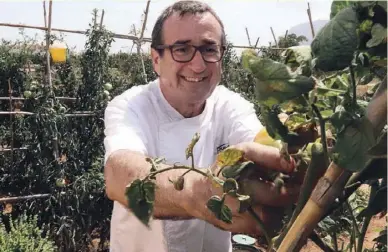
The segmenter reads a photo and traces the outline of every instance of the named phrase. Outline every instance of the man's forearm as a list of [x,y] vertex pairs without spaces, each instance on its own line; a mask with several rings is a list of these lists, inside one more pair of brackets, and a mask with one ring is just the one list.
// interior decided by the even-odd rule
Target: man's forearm
[[[175,180],[187,170],[182,169],[170,170],[156,175],[156,187],[154,207],[154,218],[163,219],[185,219],[197,217],[205,210],[205,203],[202,199],[211,195],[211,183],[202,175],[192,171],[184,176],[184,190],[177,191],[169,180]],[[128,207],[128,202],[125,196],[125,189],[128,184],[138,178],[142,179],[149,174],[151,166],[145,159],[146,157],[142,154],[126,150],[119,150],[112,154],[107,161],[105,168],[106,191],[109,198],[122,204]],[[197,210],[193,209],[193,203],[203,205]],[[162,168],[170,167],[167,165],[162,165]]]

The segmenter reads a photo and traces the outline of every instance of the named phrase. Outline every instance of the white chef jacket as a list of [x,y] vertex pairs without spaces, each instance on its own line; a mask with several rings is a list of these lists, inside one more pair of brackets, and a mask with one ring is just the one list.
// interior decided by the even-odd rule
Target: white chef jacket
[[[162,95],[158,79],[145,85],[135,86],[114,98],[108,105],[105,111],[105,162],[111,153],[120,149],[126,149],[140,152],[152,157],[164,157],[168,163],[179,163],[191,166],[191,159],[186,160],[185,151],[195,133],[200,133],[200,138],[194,149],[195,167],[205,168],[214,163],[218,151],[230,145],[246,141],[252,141],[262,126],[255,113],[253,105],[239,95],[220,85],[217,86],[211,96],[207,99],[204,111],[198,116],[191,118],[185,118],[172,107]],[[142,224],[129,210],[118,202],[114,202],[111,224],[110,252],[232,252],[230,232],[223,231],[210,224],[198,219],[184,220],[151,220],[149,229]]]

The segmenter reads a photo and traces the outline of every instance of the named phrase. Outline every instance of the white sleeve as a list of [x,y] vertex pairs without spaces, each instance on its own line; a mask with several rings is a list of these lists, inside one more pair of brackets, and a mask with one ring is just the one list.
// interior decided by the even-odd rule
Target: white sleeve
[[249,142],[253,141],[256,135],[263,127],[256,114],[253,104],[248,101],[238,94],[234,94],[228,107],[231,107],[227,110],[229,111],[230,129],[228,137],[229,143],[230,145],[234,145],[238,143],[245,142]]
[[109,156],[114,152],[121,149],[125,149],[140,152],[147,155],[147,151],[145,143],[145,137],[138,117],[134,111],[130,107],[128,100],[124,95],[121,95],[116,97],[110,102],[105,110],[104,121],[105,127],[104,132],[105,136],[104,140],[105,154],[105,163]]

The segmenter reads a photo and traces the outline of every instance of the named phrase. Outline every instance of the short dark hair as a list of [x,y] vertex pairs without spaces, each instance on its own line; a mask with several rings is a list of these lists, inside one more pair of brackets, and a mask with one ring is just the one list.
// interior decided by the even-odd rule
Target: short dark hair
[[199,1],[191,0],[182,0],[176,2],[165,9],[157,19],[152,32],[152,37],[151,47],[154,48],[159,45],[163,45],[163,36],[162,32],[164,23],[166,19],[176,12],[182,17],[186,14],[191,14],[193,15],[198,13],[201,14],[207,12],[211,13],[217,20],[220,25],[222,30],[221,45],[226,45],[226,37],[223,24],[221,20],[212,8],[207,4]]

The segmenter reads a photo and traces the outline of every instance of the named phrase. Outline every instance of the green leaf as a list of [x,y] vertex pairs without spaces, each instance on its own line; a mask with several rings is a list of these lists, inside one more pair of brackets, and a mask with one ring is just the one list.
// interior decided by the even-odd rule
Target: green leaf
[[333,126],[336,130],[337,134],[343,131],[347,126],[353,122],[353,115],[346,111],[342,110],[336,112],[332,115],[330,120]]
[[219,196],[214,195],[208,200],[207,204],[207,208],[213,212],[217,219],[221,220],[227,223],[232,223],[232,213],[229,207],[224,204],[224,198],[221,199]]
[[199,140],[200,136],[199,133],[195,133],[195,134],[192,139],[191,143],[189,145],[186,149],[186,159],[190,158],[193,154],[193,150],[195,145]]
[[274,105],[277,105],[296,98],[308,92],[314,88],[315,82],[313,78],[299,75],[291,71],[286,65],[267,58],[249,56],[251,57],[245,67],[250,71],[251,71],[256,81],[255,90],[255,94],[257,102],[270,108]]
[[345,94],[346,92],[345,90],[335,89],[328,88],[326,87],[320,86],[316,88],[316,94],[322,96],[330,97],[331,96],[337,96]]
[[294,140],[295,141],[298,136],[295,132],[289,131],[289,130],[280,120],[278,116],[278,114],[275,110],[262,107],[261,111],[263,120],[264,120],[266,127],[266,129],[270,137],[276,140],[280,140],[286,143],[287,143],[291,144]]
[[228,193],[230,191],[237,191],[238,189],[238,184],[236,180],[232,178],[227,178],[224,183],[223,186],[223,191],[224,193]]
[[232,148],[228,148],[224,150],[217,155],[216,162],[217,166],[221,168],[227,166],[232,166],[239,163],[243,158],[244,153],[240,150]]
[[366,75],[361,78],[359,83],[357,84],[360,85],[365,85],[369,83],[373,80],[374,77],[373,74],[368,74]]
[[362,170],[359,179],[359,181],[364,182],[368,180],[372,181],[378,179],[386,178],[387,176],[387,159],[385,158],[380,158],[376,159],[372,159],[371,161],[363,171]]
[[137,218],[145,225],[148,227],[149,225],[149,221],[152,215],[154,203],[155,193],[155,186],[154,182],[150,181],[143,182],[142,180],[136,178],[126,189],[126,193],[125,193],[129,203],[129,207]]
[[146,180],[148,181],[143,182],[142,186],[144,198],[147,202],[152,203],[154,202],[155,198],[155,192],[156,184],[152,181]]
[[348,7],[352,5],[352,1],[332,1],[331,7],[330,18],[331,19],[333,19],[337,14],[337,13],[343,9]]
[[298,46],[293,46],[286,49],[282,54],[284,64],[288,65],[292,70],[293,71],[300,75],[309,76],[311,75],[311,62],[312,58],[311,51],[311,47],[308,45],[302,45]]
[[373,25],[373,21],[371,19],[367,19],[363,21],[360,25],[360,31],[364,33],[370,33]]
[[306,115],[298,113],[294,113],[290,115],[289,116],[285,122],[284,125],[291,131],[296,129],[300,127],[305,124],[307,119],[306,116]]
[[311,44],[313,59],[312,67],[324,71],[332,71],[341,70],[349,66],[354,57],[354,53],[358,47],[360,39],[357,33],[357,30],[359,26],[359,22],[357,13],[353,7],[347,7],[342,9],[321,29],[313,40]]
[[248,161],[237,164],[223,167],[222,174],[225,178],[237,178],[242,171],[247,168],[254,165],[253,162],[249,161]]
[[323,118],[323,119],[330,118],[331,118],[334,113],[333,111],[329,109],[330,110],[326,110],[320,111],[320,112]]
[[385,185],[386,186],[382,186],[377,190],[375,195],[372,195],[372,197],[369,204],[368,205],[357,217],[358,218],[369,216],[373,216],[387,209],[387,186]]
[[301,96],[299,97],[283,103],[280,106],[283,112],[288,113],[296,112],[300,112],[302,113],[309,109],[307,109],[309,105],[305,98]]
[[377,1],[377,5],[381,6],[385,11],[386,13],[387,11],[387,1]]
[[251,205],[252,201],[250,196],[248,195],[241,195],[237,194],[238,199],[240,204],[239,209],[239,213],[244,213]]
[[364,168],[366,164],[369,159],[366,154],[368,149],[375,144],[375,140],[374,131],[373,127],[367,118],[363,116],[363,118],[355,120],[350,124],[342,131],[338,133],[337,138],[337,142],[334,147],[335,158],[334,162],[339,166],[344,169],[354,172],[359,171]]
[[387,29],[382,26],[381,24],[377,23],[375,24],[374,24],[371,31],[372,37],[366,44],[367,47],[369,48],[377,46],[383,42],[385,40],[386,42],[387,34]]
[[368,155],[373,158],[387,158],[387,131],[384,131],[384,132],[379,138],[377,141],[377,144],[372,147],[368,150]]

